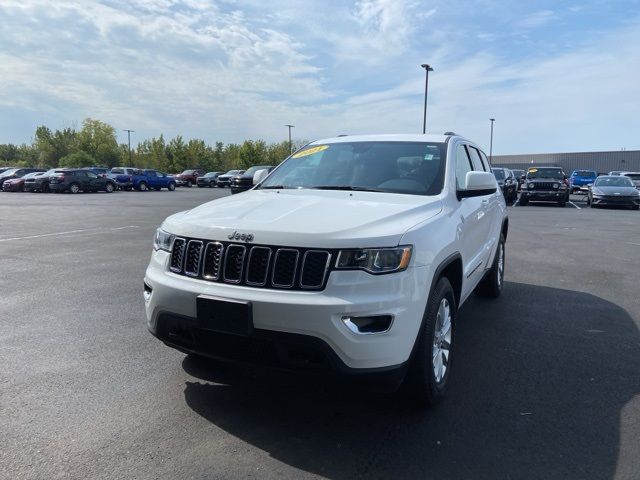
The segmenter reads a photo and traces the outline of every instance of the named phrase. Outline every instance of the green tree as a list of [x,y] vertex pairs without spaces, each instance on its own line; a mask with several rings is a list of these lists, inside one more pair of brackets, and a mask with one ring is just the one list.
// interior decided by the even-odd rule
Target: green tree
[[120,151],[116,139],[115,130],[112,126],[98,120],[88,118],[83,121],[82,129],[77,133],[77,143],[78,149],[84,151],[94,158],[97,164],[104,165],[111,167],[118,165],[120,158]]
[[86,167],[90,166],[95,165],[95,161],[94,157],[83,151],[79,151],[68,155],[64,157],[60,160],[60,167]]

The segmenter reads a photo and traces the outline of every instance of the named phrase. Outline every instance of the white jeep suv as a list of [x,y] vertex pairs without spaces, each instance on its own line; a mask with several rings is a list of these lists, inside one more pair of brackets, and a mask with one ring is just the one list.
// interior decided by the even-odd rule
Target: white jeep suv
[[183,352],[225,360],[307,371],[331,371],[397,388],[403,383],[423,402],[432,403],[444,395],[455,346],[456,311],[474,290],[485,296],[497,297],[502,290],[508,222],[505,203],[483,151],[474,143],[451,132],[443,135],[383,135],[345,136],[313,142],[292,155],[251,190],[235,196],[222,198],[168,217],[156,232],[153,252],[144,280],[144,293],[149,330],[164,343]]

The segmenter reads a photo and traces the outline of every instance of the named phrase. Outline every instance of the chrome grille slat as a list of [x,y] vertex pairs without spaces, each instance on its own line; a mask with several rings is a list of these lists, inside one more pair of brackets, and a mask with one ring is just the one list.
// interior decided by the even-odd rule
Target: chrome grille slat
[[246,251],[246,247],[242,245],[232,244],[227,247],[224,259],[223,278],[225,282],[232,283],[241,283]]
[[184,258],[184,269],[185,275],[192,277],[198,277],[200,272],[201,259],[202,259],[203,242],[198,240],[190,240],[187,244],[186,251]]
[[272,249],[268,247],[255,246],[250,249],[247,261],[246,276],[246,284],[253,286],[263,286],[267,283],[269,268],[269,264],[272,252]]
[[177,273],[181,273],[183,268],[184,256],[186,245],[186,239],[177,237],[174,241],[172,248],[172,252],[170,266],[170,271]]
[[297,249],[281,248],[276,251],[274,260],[273,269],[271,278],[273,286],[283,288],[292,288],[295,282],[299,252]]
[[224,248],[223,244],[219,242],[210,242],[206,245],[203,260],[203,264],[202,275],[205,280],[211,280],[215,281],[219,280],[221,271]]
[[331,257],[330,252],[323,250],[308,250],[303,255],[300,279],[300,286],[304,289],[320,288],[324,283],[325,277],[330,265]]

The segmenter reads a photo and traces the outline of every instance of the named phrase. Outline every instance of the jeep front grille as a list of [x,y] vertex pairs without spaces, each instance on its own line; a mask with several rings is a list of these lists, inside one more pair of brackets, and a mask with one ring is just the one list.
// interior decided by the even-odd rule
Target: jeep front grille
[[207,241],[177,237],[174,241],[170,262],[170,270],[175,273],[214,282],[278,289],[307,290],[322,290],[325,286],[334,252],[328,250],[235,244],[226,242]]

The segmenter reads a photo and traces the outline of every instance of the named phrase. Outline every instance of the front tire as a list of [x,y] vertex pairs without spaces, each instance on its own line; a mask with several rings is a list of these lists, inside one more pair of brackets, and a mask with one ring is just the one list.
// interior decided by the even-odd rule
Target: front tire
[[139,185],[138,189],[141,191],[147,191],[148,189],[147,184],[145,182],[141,182]]
[[112,193],[114,191],[114,187],[113,184],[109,183],[107,183],[105,187],[105,191],[108,193]]
[[79,184],[75,183],[73,183],[69,186],[69,190],[72,194],[76,194],[80,192],[80,188]]
[[493,264],[490,270],[485,275],[476,288],[476,293],[482,297],[491,298],[497,298],[500,294],[502,290],[504,281],[505,259],[505,243],[504,236],[501,234],[498,246],[494,258]]
[[416,342],[416,349],[408,375],[405,381],[405,387],[411,399],[422,405],[434,405],[444,396],[450,375],[455,337],[455,322],[457,309],[454,291],[448,279],[444,277],[439,279],[427,304],[421,327]]
[[174,191],[176,187],[175,183],[171,182],[172,183],[169,183],[167,188],[168,188],[169,191]]
[[189,189],[190,188],[192,187],[192,183],[191,181],[187,181],[186,185]]

